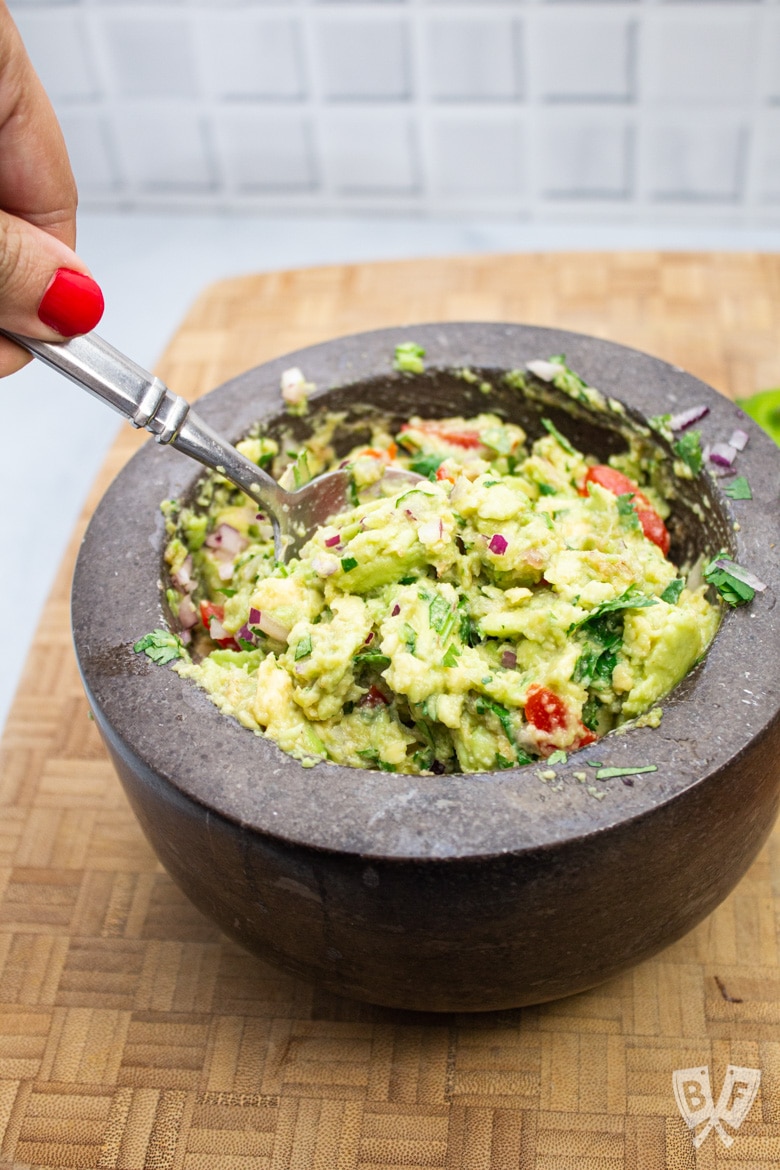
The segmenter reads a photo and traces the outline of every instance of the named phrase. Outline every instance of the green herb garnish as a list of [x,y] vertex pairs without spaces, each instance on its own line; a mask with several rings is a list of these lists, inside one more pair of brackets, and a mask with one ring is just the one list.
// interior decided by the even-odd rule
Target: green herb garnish
[[673,450],[678,456],[689,468],[693,474],[697,474],[701,471],[703,463],[703,456],[701,446],[701,432],[697,430],[688,430],[673,445]]
[[413,627],[408,623],[405,622],[402,628],[403,639],[407,649],[412,654],[416,654],[417,634]]
[[456,666],[459,657],[461,652],[454,643],[451,643],[447,649],[442,660],[442,666],[449,668]]
[[619,495],[617,498],[617,509],[619,517],[626,522],[627,528],[635,530],[639,530],[640,524],[635,505],[635,493],[631,492],[627,492]]
[[724,493],[730,498],[734,500],[749,500],[753,498],[750,484],[745,476],[738,476],[723,488]]
[[178,658],[187,656],[180,638],[173,632],[158,628],[139,639],[133,646],[133,650],[137,653],[144,652],[155,664],[164,665]]
[[353,570],[359,564],[356,558],[349,556],[341,558],[341,564],[343,572],[347,573]]
[[410,469],[415,473],[426,477],[432,481],[436,481],[436,473],[439,467],[444,461],[444,456],[433,453],[428,453],[419,455],[410,462]]
[[741,567],[723,554],[720,554],[703,569],[704,579],[716,588],[723,599],[730,605],[734,607],[746,604],[755,598],[755,589],[735,575],[729,572],[728,568],[717,565],[718,561],[733,565],[738,571]]
[[552,435],[563,449],[568,453],[575,456],[577,453],[575,449],[569,441],[557,428],[549,418],[541,418],[541,425]]
[[660,599],[665,602],[671,604],[677,604],[681,594],[685,586],[685,580],[681,578],[676,578],[669,583],[661,594]]
[[635,775],[654,772],[658,770],[657,765],[645,765],[647,766],[624,767],[606,767],[600,766],[595,776],[596,779],[603,780],[625,776]]
[[310,634],[305,634],[297,643],[294,654],[294,660],[297,661],[311,654],[312,650],[312,640]]
[[381,671],[389,666],[391,661],[389,657],[385,655],[377,648],[360,651],[354,656],[353,661],[356,666],[366,666],[374,668]]
[[566,764],[568,759],[567,752],[559,749],[555,751],[547,758],[546,762],[548,765],[561,764]]

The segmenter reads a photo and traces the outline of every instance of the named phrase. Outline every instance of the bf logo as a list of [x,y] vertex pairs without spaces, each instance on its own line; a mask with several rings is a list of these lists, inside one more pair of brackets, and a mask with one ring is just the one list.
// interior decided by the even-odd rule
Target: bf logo
[[698,1148],[713,1128],[725,1146],[730,1146],[735,1138],[722,1127],[724,1123],[734,1130],[738,1130],[751,1108],[759,1087],[761,1075],[760,1070],[728,1065],[717,1105],[713,1105],[708,1066],[673,1071],[673,1083],[675,1096],[680,1113],[692,1132],[693,1146]]

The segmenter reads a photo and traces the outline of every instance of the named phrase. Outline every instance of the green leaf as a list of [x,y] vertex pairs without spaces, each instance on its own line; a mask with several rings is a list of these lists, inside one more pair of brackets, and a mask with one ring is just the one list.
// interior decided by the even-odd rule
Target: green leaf
[[677,604],[681,594],[685,586],[685,581],[681,578],[676,578],[668,584],[660,596],[661,601],[671,604]]
[[439,633],[442,633],[447,625],[451,623],[454,618],[454,614],[450,604],[444,597],[437,593],[430,602],[429,611],[429,622],[431,627]]
[[582,721],[588,730],[595,732],[598,727],[598,714],[602,705],[598,698],[594,696],[589,696],[582,709]]
[[360,651],[354,656],[353,661],[356,666],[364,666],[371,667],[377,670],[384,670],[390,665],[391,659],[385,655],[377,648]]
[[750,397],[736,400],[736,404],[757,423],[776,443],[780,446],[780,389],[775,388],[762,391]]
[[537,484],[540,495],[545,496],[549,496],[557,494],[557,489],[554,487],[544,482],[540,482]]
[[548,418],[541,418],[542,425],[556,440],[563,449],[568,453],[575,456],[577,452],[569,441]]
[[310,634],[305,634],[297,643],[294,654],[294,660],[297,661],[311,654],[312,650],[312,640]]
[[678,456],[689,468],[693,474],[697,474],[701,471],[703,463],[703,456],[701,446],[701,432],[697,430],[688,430],[673,445],[673,449]]
[[726,569],[716,566],[715,561],[719,560],[725,560],[739,568],[736,563],[727,558],[719,555],[704,568],[703,575],[705,580],[715,587],[725,601],[733,607],[743,605],[753,600],[756,592],[752,587],[733,575]]
[[349,556],[341,558],[341,564],[343,572],[347,573],[353,570],[359,564],[356,558]]
[[723,488],[724,494],[734,500],[749,500],[753,498],[750,484],[745,476],[738,476]]
[[180,638],[170,630],[157,629],[145,635],[133,645],[133,650],[137,653],[143,652],[156,664],[163,665],[181,657],[185,657],[185,650]]
[[409,623],[405,622],[402,628],[402,633],[405,645],[407,649],[412,655],[416,653],[417,633]]
[[603,780],[625,776],[656,772],[658,769],[656,765],[645,765],[647,766],[624,767],[600,767],[595,774],[596,779]]
[[606,614],[626,609],[635,609],[648,607],[657,604],[656,598],[642,594],[637,585],[631,585],[623,594],[609,601],[602,603],[589,612],[586,618],[570,626],[568,632],[578,628],[589,627],[600,618]]
[[442,666],[449,668],[456,666],[458,658],[460,657],[460,651],[454,643],[451,643],[448,648],[442,660]]
[[415,342],[409,341],[396,345],[393,366],[397,371],[419,374],[424,373],[424,364],[422,360],[425,355],[425,349]]
[[562,750],[556,750],[549,756],[545,762],[549,765],[562,764],[566,764],[568,759],[567,752]]
[[494,766],[498,770],[503,770],[513,768],[514,764],[499,753],[496,753]]
[[629,529],[639,530],[640,524],[635,505],[635,493],[631,492],[627,492],[619,495],[617,498],[617,509],[619,517],[624,521]]
[[433,453],[427,453],[419,455],[410,462],[410,469],[415,473],[426,477],[432,481],[436,481],[436,472],[444,460],[444,456]]

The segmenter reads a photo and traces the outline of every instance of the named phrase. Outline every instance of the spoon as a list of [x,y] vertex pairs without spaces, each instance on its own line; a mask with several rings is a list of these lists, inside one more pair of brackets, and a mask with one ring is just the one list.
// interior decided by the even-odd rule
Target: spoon
[[[282,489],[272,477],[244,456],[200,418],[183,397],[173,394],[161,381],[93,333],[59,343],[41,341],[0,329],[0,333],[122,414],[134,427],[147,429],[159,443],[172,446],[225,477],[269,513],[273,527],[275,554],[279,561],[299,551],[316,529],[332,516],[354,505],[354,489],[350,469],[339,469],[320,475],[292,493]],[[403,469],[387,468],[382,479],[390,484],[418,481],[423,477]]]

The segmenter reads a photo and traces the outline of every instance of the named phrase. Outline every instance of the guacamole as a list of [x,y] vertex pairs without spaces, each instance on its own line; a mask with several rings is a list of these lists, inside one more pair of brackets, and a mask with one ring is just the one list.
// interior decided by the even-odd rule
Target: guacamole
[[[489,412],[470,418],[410,418],[397,432],[381,421],[372,421],[370,438],[348,453],[355,489],[355,506],[318,530],[297,558],[282,566],[274,560],[271,524],[244,495],[218,475],[207,477],[193,506],[167,503],[169,598],[189,651],[173,668],[202,687],[221,710],[302,760],[409,773],[480,772],[547,760],[556,752],[572,752],[652,708],[701,657],[715,634],[720,610],[668,560],[667,502],[622,455],[606,466],[580,451],[547,419],[543,436],[529,444],[523,429]],[[282,444],[260,434],[238,445],[259,466],[272,468],[287,487],[340,462],[331,446],[338,420],[330,420],[302,445]],[[388,493],[381,476],[388,465],[401,467],[426,477]]]

